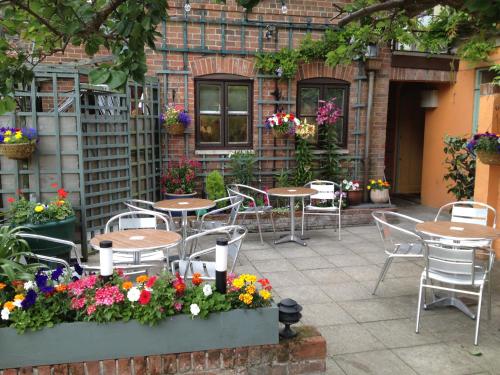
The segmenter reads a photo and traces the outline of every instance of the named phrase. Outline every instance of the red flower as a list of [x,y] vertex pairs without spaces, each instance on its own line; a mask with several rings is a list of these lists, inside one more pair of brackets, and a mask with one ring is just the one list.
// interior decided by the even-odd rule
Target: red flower
[[289,115],[289,119],[292,121],[293,121],[295,117],[294,114],[290,113]]
[[56,183],[52,183],[50,186],[53,188],[57,188],[58,186],[58,184]]
[[192,279],[192,284],[196,286],[200,285],[203,281],[200,273],[194,273]]
[[150,292],[146,290],[142,290],[138,301],[141,305],[145,305],[149,303],[151,299],[151,292]]
[[15,198],[11,197],[8,197],[7,199],[8,203],[14,203],[15,202]]
[[68,192],[67,192],[62,188],[58,189],[57,191],[59,198],[63,199],[67,197],[68,196]]
[[157,277],[155,276],[153,276],[149,278],[145,285],[148,288],[152,288],[157,279]]

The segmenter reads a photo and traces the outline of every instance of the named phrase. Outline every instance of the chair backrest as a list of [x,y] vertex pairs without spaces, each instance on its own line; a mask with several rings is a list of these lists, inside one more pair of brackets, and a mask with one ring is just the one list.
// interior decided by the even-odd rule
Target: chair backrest
[[128,207],[130,211],[153,211],[153,208],[154,202],[144,200],[134,199],[129,199],[124,202],[123,203]]
[[319,192],[309,197],[312,199],[323,200],[335,200],[335,191],[341,191],[341,186],[335,182],[323,180],[315,180],[306,184],[306,186]]
[[[396,249],[396,245],[404,242],[411,245],[416,244],[421,244],[423,240],[415,231],[415,225],[422,222],[421,220],[413,218],[409,216],[390,211],[372,211],[372,216],[375,221],[385,249],[387,253],[393,253]],[[399,222],[397,226],[395,222]]]
[[[227,270],[231,272],[234,270],[243,241],[248,231],[245,227],[238,225],[229,225],[222,227],[209,230],[187,237],[185,241],[185,248],[190,248],[194,242],[198,242],[204,238],[215,235],[221,235],[227,237],[228,241],[228,255],[232,260],[231,267]],[[213,255],[213,259],[215,262],[215,240],[208,244],[205,242],[200,244],[201,246],[205,245],[206,247],[201,250],[191,254],[188,259],[191,261],[196,259],[199,257],[211,254]]]
[[167,231],[170,229],[168,220],[162,215],[153,211],[142,210],[140,211],[134,211],[122,213],[114,216],[106,223],[105,229],[105,233],[109,232],[113,229],[123,230],[132,229],[157,229],[159,223],[163,223]]
[[439,210],[434,221],[437,221],[443,212],[451,208],[451,221],[454,222],[468,223],[482,225],[487,225],[488,217],[489,213],[491,212],[493,219],[492,227],[496,228],[496,210],[491,206],[480,202],[468,201],[460,201],[456,202],[453,202],[443,205]]
[[234,195],[227,197],[221,198],[214,201],[215,203],[224,202],[230,202],[227,206],[213,210],[203,215],[202,220],[212,215],[216,215],[221,213],[225,213],[229,211],[229,216],[227,221],[227,225],[234,225],[243,199],[240,195]]

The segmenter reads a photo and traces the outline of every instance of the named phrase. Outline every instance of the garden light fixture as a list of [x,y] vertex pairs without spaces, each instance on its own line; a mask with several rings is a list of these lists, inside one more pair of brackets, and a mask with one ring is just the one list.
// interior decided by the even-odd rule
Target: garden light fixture
[[100,275],[107,281],[110,279],[113,273],[113,258],[112,241],[107,240],[99,241],[99,247],[100,269]]
[[216,278],[215,280],[216,288],[217,292],[224,294],[226,293],[227,285],[227,268],[228,246],[228,240],[225,238],[218,238],[216,241],[215,271]]
[[185,12],[188,13],[191,11],[191,6],[189,0],[186,0],[184,7]]
[[285,0],[281,0],[281,5],[282,3],[281,10],[282,14],[287,14],[288,10],[288,9],[285,3]]
[[299,322],[302,316],[300,312],[302,310],[302,306],[298,304],[295,300],[287,298],[282,300],[278,303],[279,315],[279,321],[286,326],[279,333],[280,337],[287,339],[295,337],[298,334],[290,328],[290,325],[295,324]]

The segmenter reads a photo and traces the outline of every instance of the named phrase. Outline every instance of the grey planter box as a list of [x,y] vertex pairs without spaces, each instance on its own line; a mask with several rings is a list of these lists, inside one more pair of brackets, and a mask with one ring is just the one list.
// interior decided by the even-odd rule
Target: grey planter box
[[188,315],[176,315],[152,327],[133,321],[102,324],[83,322],[61,324],[35,332],[27,332],[21,335],[11,328],[0,328],[0,369],[53,364],[111,359],[206,350],[270,344],[275,344],[279,342],[278,321],[278,308],[274,305],[270,307],[248,310],[242,309],[210,314],[208,319],[192,318]]

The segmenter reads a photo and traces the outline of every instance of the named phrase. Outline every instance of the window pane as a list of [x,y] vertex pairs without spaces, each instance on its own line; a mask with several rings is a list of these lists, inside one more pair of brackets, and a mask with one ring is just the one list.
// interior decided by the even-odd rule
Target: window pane
[[317,107],[319,99],[320,91],[318,87],[312,87],[308,88],[304,87],[300,89],[299,97],[300,103],[300,111],[302,116],[311,115],[316,115]]
[[231,111],[248,112],[248,95],[249,87],[246,85],[229,85],[228,88],[228,110]]
[[200,97],[199,109],[201,113],[205,113],[220,114],[221,106],[221,97],[220,93],[221,87],[217,85],[203,84],[199,84],[199,99]]
[[228,116],[228,139],[229,143],[244,143],[248,142],[248,116]]
[[330,100],[334,98],[336,99],[335,104],[343,110],[344,108],[344,96],[345,90],[342,88],[327,87],[325,91],[325,100]]
[[199,116],[200,130],[200,143],[221,143],[221,125],[220,116],[214,115],[203,115],[203,114]]

